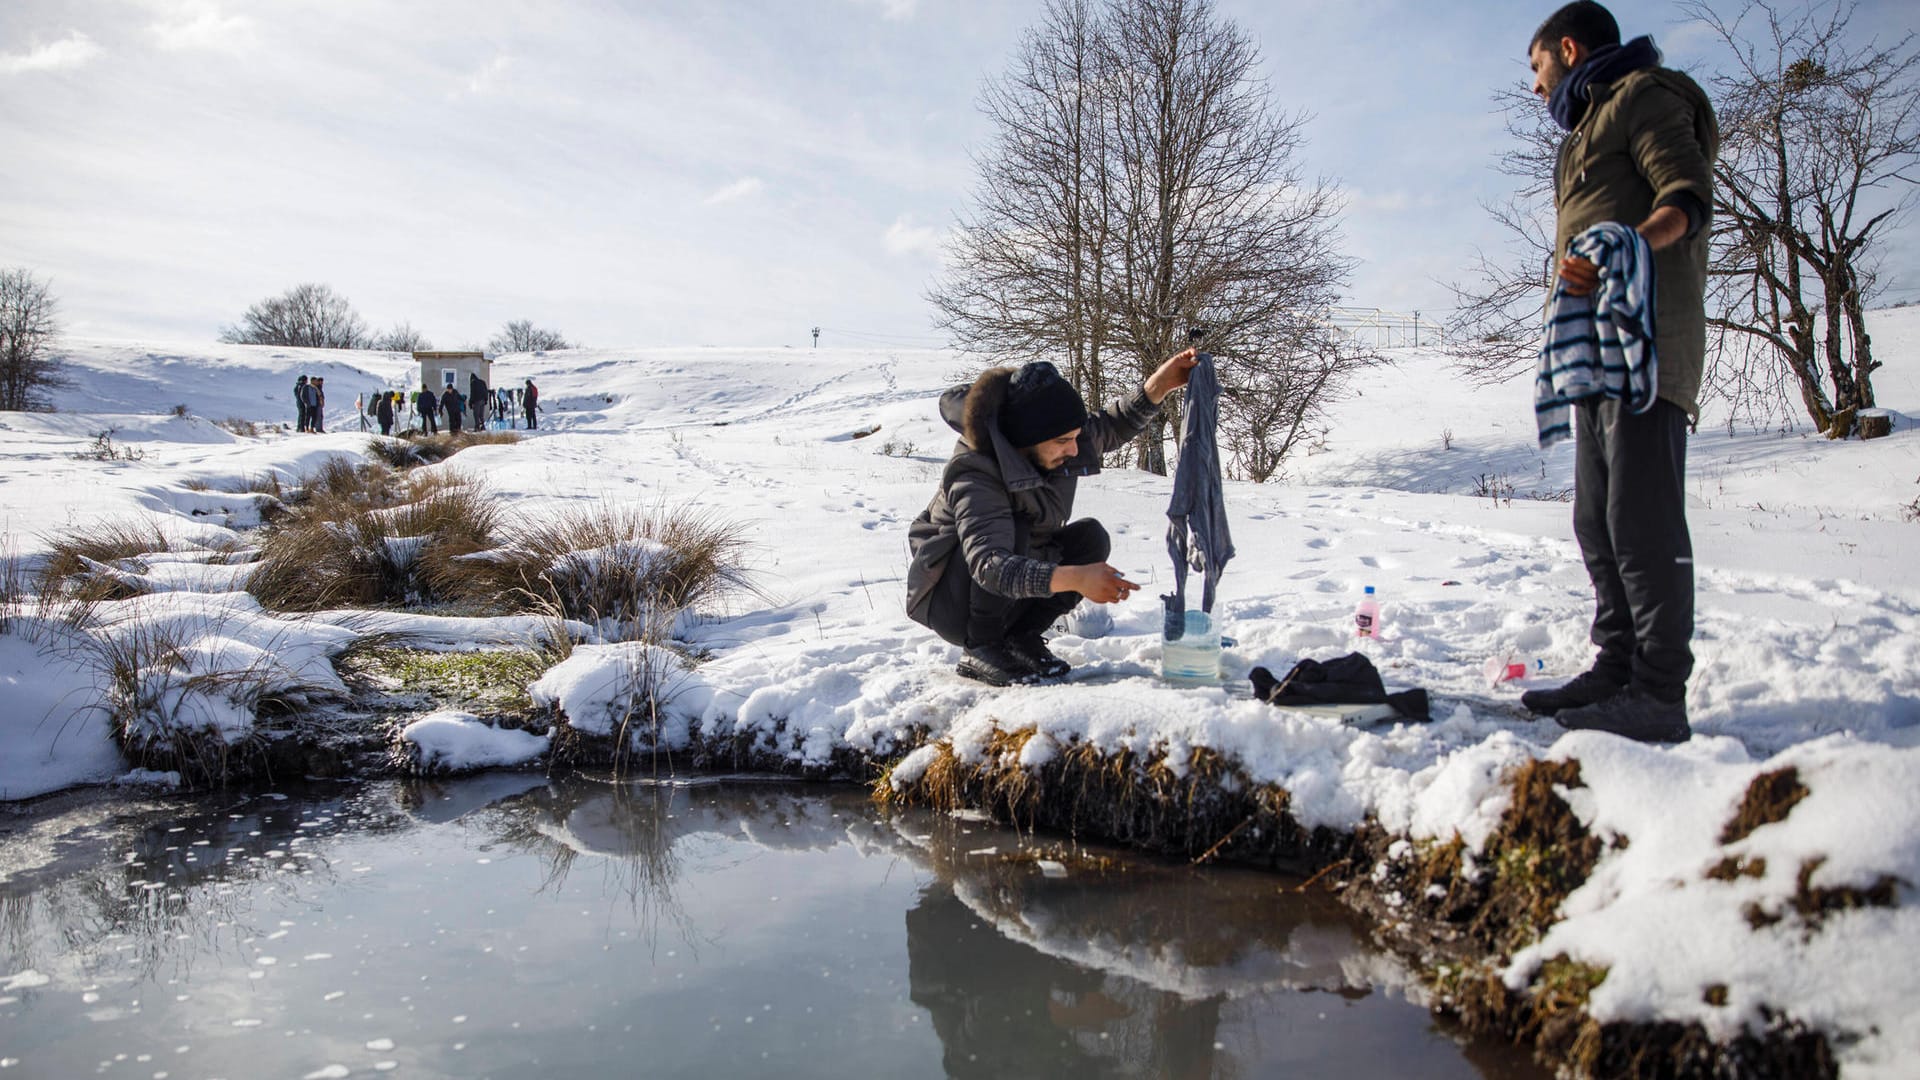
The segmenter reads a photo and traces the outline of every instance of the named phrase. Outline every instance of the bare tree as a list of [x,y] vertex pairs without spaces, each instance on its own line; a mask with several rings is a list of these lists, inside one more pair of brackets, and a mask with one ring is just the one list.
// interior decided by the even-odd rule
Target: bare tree
[[[1002,362],[1061,355],[1082,392],[1100,400],[1110,388],[1135,382],[1183,346],[1189,325],[1208,324],[1223,383],[1222,427],[1244,451],[1233,454],[1233,468],[1258,480],[1273,475],[1290,439],[1366,356],[1342,343],[1320,316],[1337,298],[1351,264],[1334,250],[1339,197],[1330,182],[1306,178],[1300,163],[1306,117],[1274,111],[1258,74],[1259,52],[1239,26],[1216,18],[1209,0],[1110,0],[1097,11],[1085,0],[1051,0],[1041,24],[1029,33],[1006,76],[987,85],[981,106],[995,125],[995,140],[976,162],[981,174],[972,215],[963,219],[949,248],[948,272],[930,296],[956,343]],[[1140,467],[1165,472],[1165,426],[1175,418],[1165,413],[1136,453]]]
[[1445,332],[1446,349],[1465,376],[1482,384],[1498,383],[1535,367],[1540,342],[1543,306],[1553,273],[1553,170],[1562,133],[1532,93],[1514,86],[1496,91],[1491,97],[1512,141],[1497,161],[1497,170],[1519,181],[1520,187],[1504,199],[1482,203],[1504,235],[1503,250],[1492,256],[1480,249],[1461,280],[1447,284],[1457,303]]
[[1103,297],[1111,240],[1107,177],[1107,58],[1094,5],[1087,0],[1050,0],[1039,25],[1027,32],[1006,74],[985,84],[979,106],[995,126],[993,143],[974,159],[979,175],[973,210],[950,239],[949,262],[959,268],[929,296],[957,348],[1005,361],[1062,357],[1074,384],[1096,402],[1106,398],[1105,358],[1109,325]]
[[48,283],[24,268],[0,269],[0,411],[39,411],[51,409],[44,393],[68,385],[49,349],[58,332],[57,305]]
[[303,283],[253,305],[246,311],[239,325],[221,328],[220,340],[227,343],[346,349],[364,348],[370,343],[365,323],[349,302],[324,284]]
[[1711,80],[1725,142],[1716,170],[1715,305],[1709,324],[1722,334],[1718,373],[1736,386],[1791,387],[1819,430],[1848,435],[1857,410],[1875,404],[1872,375],[1879,367],[1864,322],[1865,301],[1872,291],[1879,243],[1886,229],[1914,204],[1920,154],[1920,57],[1910,33],[1888,47],[1851,41],[1852,0],[1836,0],[1792,8],[1750,0],[1731,19],[1694,0],[1681,8],[1715,31],[1730,51],[1731,67]]
[[488,340],[488,349],[495,353],[509,353],[567,349],[577,347],[567,342],[560,332],[536,327],[528,320],[514,320],[505,324],[501,331]]
[[410,322],[403,320],[368,343],[368,347],[377,350],[399,352],[429,351],[433,347],[420,331],[411,326]]

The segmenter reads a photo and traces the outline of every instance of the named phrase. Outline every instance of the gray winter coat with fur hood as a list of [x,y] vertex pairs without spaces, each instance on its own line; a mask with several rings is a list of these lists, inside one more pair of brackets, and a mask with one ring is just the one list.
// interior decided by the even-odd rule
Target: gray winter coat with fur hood
[[1141,434],[1160,410],[1141,390],[1090,415],[1080,431],[1078,452],[1058,469],[1043,473],[1002,435],[997,418],[1014,367],[990,369],[969,386],[956,386],[941,396],[942,419],[962,435],[943,473],[939,491],[908,531],[912,559],[907,578],[907,609],[910,616],[925,625],[934,590],[957,550],[974,582],[987,591],[1010,598],[1049,597],[1055,552],[1052,535],[1070,519],[1078,478],[1100,472],[1102,457]]

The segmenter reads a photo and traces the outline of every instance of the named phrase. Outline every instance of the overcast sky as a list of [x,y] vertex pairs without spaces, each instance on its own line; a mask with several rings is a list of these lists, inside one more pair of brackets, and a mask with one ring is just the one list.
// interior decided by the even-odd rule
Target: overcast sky
[[[442,348],[481,343],[508,319],[525,318],[592,345],[805,345],[810,326],[823,326],[822,345],[941,345],[923,295],[939,271],[940,237],[964,208],[974,180],[970,156],[990,134],[974,103],[983,80],[1002,71],[1041,6],[1033,0],[6,0],[0,3],[0,266],[25,266],[51,280],[70,334],[188,342],[210,340],[254,302],[301,281],[325,282],[350,299],[376,330],[406,319]],[[1216,0],[1260,45],[1274,105],[1312,113],[1304,164],[1346,189],[1345,248],[1360,261],[1349,291],[1352,305],[1437,312],[1474,248],[1499,242],[1479,203],[1508,189],[1491,165],[1506,141],[1488,95],[1525,79],[1524,43],[1553,3],[1404,0]],[[1653,32],[1675,67],[1701,62],[1706,39],[1671,3],[1613,3],[1626,34]],[[1894,298],[1920,296],[1920,263],[1905,229],[1887,263]],[[1904,21],[1901,3],[1866,1],[1860,23],[1892,29]]]

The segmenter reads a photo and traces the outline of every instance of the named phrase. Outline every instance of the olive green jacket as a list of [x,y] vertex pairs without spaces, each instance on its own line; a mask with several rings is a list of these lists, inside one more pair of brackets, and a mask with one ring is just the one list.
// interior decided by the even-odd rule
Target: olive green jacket
[[[1716,118],[1704,91],[1684,73],[1657,67],[1633,71],[1611,83],[1590,85],[1590,104],[1582,120],[1561,142],[1555,174],[1556,213],[1555,262],[1567,255],[1571,240],[1593,225],[1609,221],[1635,227],[1678,192],[1691,192],[1710,213],[1713,203],[1713,166],[1720,146]],[[1656,345],[1660,397],[1669,400],[1696,419],[1705,359],[1704,297],[1710,229],[1703,225],[1695,235],[1654,253]]]

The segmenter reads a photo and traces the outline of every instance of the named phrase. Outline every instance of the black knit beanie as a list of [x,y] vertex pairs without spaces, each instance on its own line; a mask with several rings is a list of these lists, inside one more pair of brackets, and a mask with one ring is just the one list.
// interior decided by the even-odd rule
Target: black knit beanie
[[1024,365],[1011,377],[999,416],[1000,429],[1013,447],[1026,448],[1058,437],[1085,425],[1088,411],[1079,392],[1048,361],[1035,361]]

